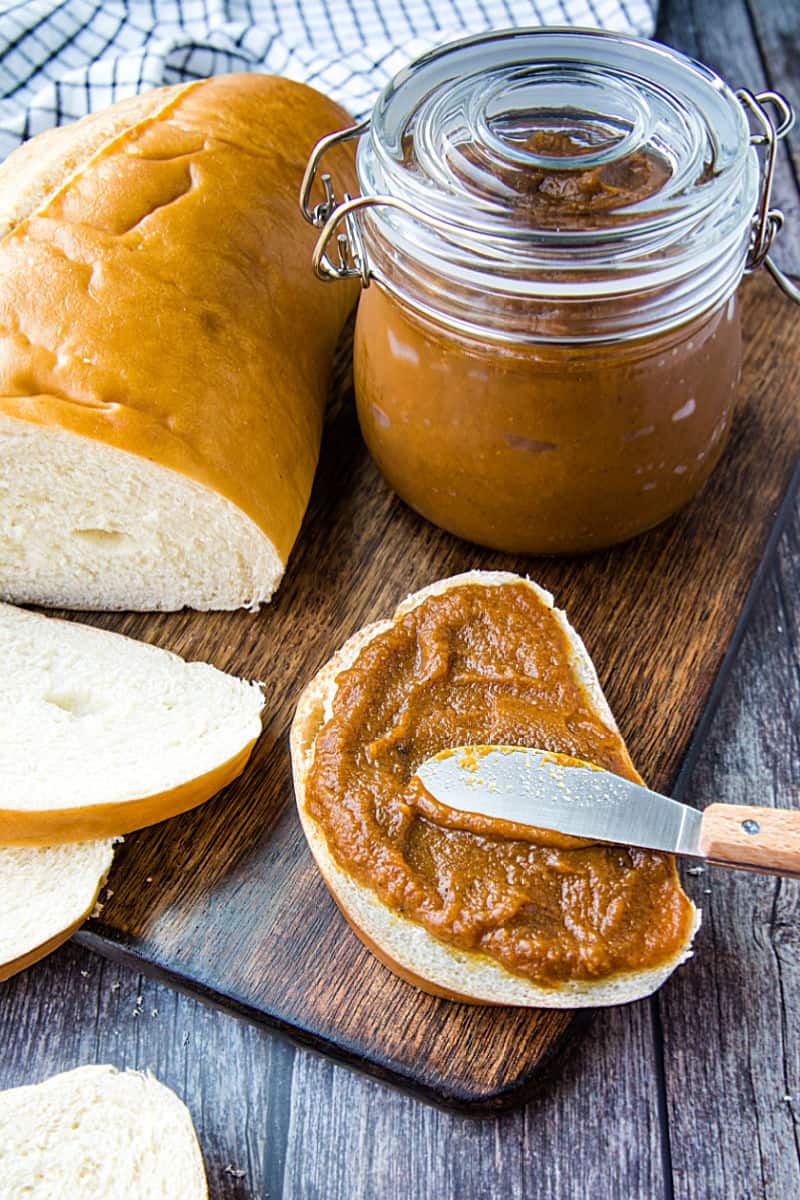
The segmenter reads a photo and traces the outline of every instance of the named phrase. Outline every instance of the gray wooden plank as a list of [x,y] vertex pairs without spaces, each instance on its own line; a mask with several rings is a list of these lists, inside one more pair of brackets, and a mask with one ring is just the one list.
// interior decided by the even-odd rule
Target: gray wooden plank
[[253,1027],[74,945],[65,946],[50,958],[0,986],[0,1089],[35,1082],[57,1072],[96,1062],[150,1071],[183,1098],[192,1113],[205,1160],[211,1196],[216,1200],[247,1200],[251,1197],[279,1197],[288,1112],[288,1087],[293,1051],[289,1045]]
[[[773,87],[784,92],[797,110],[800,103],[800,73],[797,68],[800,57],[800,13],[796,3],[771,0],[766,4],[749,0],[748,9],[765,72]],[[800,181],[800,124],[796,123],[787,140],[787,145],[794,171],[796,181]]]
[[[734,87],[747,87],[754,91],[773,88],[784,91],[797,109],[800,105],[800,89],[792,47],[800,35],[800,15],[794,0],[773,0],[751,4],[753,18],[745,0],[667,0],[661,5],[656,33],[658,39],[700,60],[719,72]],[[782,144],[778,157],[772,201],[785,212],[785,226],[776,239],[772,256],[782,269],[795,277],[800,276],[800,191],[786,144]],[[791,136],[796,161],[800,156],[800,130],[796,129]],[[754,35],[754,19],[757,24],[763,55]],[[777,47],[786,48],[779,55]]]
[[460,1200],[499,1197],[509,1200],[584,1200],[589,1196],[613,1200],[654,1200],[664,1194],[658,1103],[658,1082],[654,1067],[650,1008],[647,1002],[597,1013],[584,1040],[561,1065],[551,1083],[521,1111],[478,1121],[430,1108],[305,1052],[298,1052],[292,1082],[292,1108],[286,1157],[285,1200]]
[[[781,1200],[800,1195],[800,882],[711,868],[687,879],[687,888],[705,912],[694,961],[663,988],[659,1001],[663,1029],[669,1127],[676,1200],[705,1200],[709,1196]],[[800,501],[792,523],[780,545],[777,565],[758,604],[706,751],[694,772],[689,799],[701,807],[712,800],[800,808]]]

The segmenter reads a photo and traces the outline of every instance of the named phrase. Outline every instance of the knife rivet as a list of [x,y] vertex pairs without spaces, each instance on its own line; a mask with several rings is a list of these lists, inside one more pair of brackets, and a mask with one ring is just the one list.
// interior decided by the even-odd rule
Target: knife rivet
[[742,822],[742,829],[749,834],[756,834],[760,832],[760,826],[758,822],[752,819],[747,819]]

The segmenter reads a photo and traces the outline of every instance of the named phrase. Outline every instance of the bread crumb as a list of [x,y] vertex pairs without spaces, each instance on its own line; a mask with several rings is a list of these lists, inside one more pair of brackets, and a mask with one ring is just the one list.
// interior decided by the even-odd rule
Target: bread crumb
[[236,1168],[229,1164],[224,1169],[224,1173],[238,1179],[241,1179],[245,1177],[246,1173],[243,1169]]
[[183,1035],[182,1044],[185,1048],[188,1044],[190,1039],[189,1031],[184,1031]]
[[89,971],[87,970],[82,970],[84,969],[80,970],[80,975],[85,978],[89,976]]
[[689,875],[695,876],[703,874],[705,870],[705,868],[701,866],[693,866],[687,868],[686,873]]
[[154,1018],[158,1017],[159,1013],[159,1011],[156,1007],[151,1010],[151,1016]]

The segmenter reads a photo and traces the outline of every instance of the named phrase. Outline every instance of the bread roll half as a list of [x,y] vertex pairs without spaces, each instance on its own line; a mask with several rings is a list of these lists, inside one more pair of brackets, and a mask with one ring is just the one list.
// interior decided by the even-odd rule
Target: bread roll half
[[174,653],[114,633],[0,604],[0,846],[50,845],[119,835],[162,820],[202,803],[240,774],[261,731],[262,690],[259,685],[234,677],[202,662],[186,662]]
[[[310,267],[315,233],[299,213],[298,190],[308,153],[319,136],[351,123],[343,110],[309,87],[274,77],[246,73],[159,89],[34,138],[0,166],[0,596],[8,600],[89,609],[231,609],[267,601],[280,580],[305,511],[318,456],[324,405],[336,339],[356,295],[352,287],[322,288]],[[332,150],[328,164],[341,190],[356,188],[352,147]]]
[[[701,916],[692,905],[687,935],[675,953],[657,966],[593,979],[568,979],[554,986],[543,986],[508,969],[488,954],[460,948],[437,938],[421,924],[383,902],[376,890],[358,879],[337,858],[320,823],[311,815],[307,802],[307,785],[314,762],[316,738],[333,714],[339,675],[354,665],[367,645],[431,596],[472,584],[495,587],[523,584],[531,588],[565,633],[569,650],[569,670],[595,715],[616,736],[619,732],[584,645],[561,611],[553,607],[553,597],[535,584],[510,573],[474,571],[438,582],[408,597],[389,620],[371,624],[351,637],[305,688],[298,705],[291,732],[291,749],[296,800],[301,823],[315,860],[336,902],[357,934],[384,964],[410,983],[436,995],[476,1003],[561,1008],[593,1007],[635,1001],[653,992],[691,952],[691,943]],[[623,761],[630,762],[620,738]]]

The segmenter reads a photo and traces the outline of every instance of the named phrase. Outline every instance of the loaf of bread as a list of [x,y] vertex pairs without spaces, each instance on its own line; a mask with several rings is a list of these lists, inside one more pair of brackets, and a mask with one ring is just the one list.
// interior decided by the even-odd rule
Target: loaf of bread
[[151,1076],[134,1071],[121,1072],[108,1065],[89,1065],[59,1074],[43,1082],[0,1092],[0,1200],[25,1196],[33,1200],[157,1200],[208,1200],[204,1165],[190,1113],[174,1092]]
[[[676,901],[686,917],[679,946],[669,956],[646,968],[564,978],[546,986],[507,967],[494,956],[447,941],[402,911],[419,891],[419,866],[412,866],[408,877],[397,869],[415,833],[407,826],[402,838],[376,850],[387,871],[381,888],[364,877],[363,860],[356,869],[342,858],[308,800],[318,738],[324,738],[336,719],[337,696],[348,673],[358,662],[371,662],[380,673],[391,666],[393,649],[368,659],[371,644],[394,630],[428,600],[464,588],[529,587],[538,600],[539,620],[554,630],[565,647],[565,668],[578,701],[566,700],[565,727],[581,731],[582,711],[593,715],[626,775],[637,777],[583,642],[546,591],[512,573],[476,571],[440,581],[408,597],[389,619],[368,626],[351,637],[305,688],[299,701],[290,737],[296,798],[301,823],[314,858],[332,894],[351,926],[378,958],[398,975],[424,990],[461,1001],[570,1009],[627,1002],[651,994],[688,955],[700,916],[681,891],[670,859],[663,867],[666,899]],[[392,692],[385,718],[367,718],[371,738],[362,746],[346,728],[353,761],[373,779],[390,772],[406,786],[408,772],[415,770],[415,720]],[[469,655],[467,634],[454,648],[443,639],[431,615],[427,639],[402,652],[413,676],[433,688],[449,655],[455,656],[462,690],[474,687],[479,669]],[[537,669],[527,651],[506,648],[501,626],[492,633],[504,668],[489,681],[502,722],[504,695],[513,694],[514,678],[531,669],[527,692],[546,708],[565,704],[560,687],[549,693],[546,684],[537,684]],[[363,815],[345,789],[333,797],[327,790],[325,803],[341,808],[342,819],[335,817],[334,828],[375,832],[409,817],[405,791],[395,811]],[[507,937],[501,916],[509,896],[490,883],[485,903],[488,925],[497,939]],[[357,675],[347,682],[349,701],[358,713],[370,713],[379,700],[365,696]],[[474,728],[469,735],[462,730],[456,744],[492,743],[484,728]],[[592,870],[578,866],[572,879],[575,897],[582,897]],[[459,907],[460,898],[445,894],[428,901],[433,912]],[[508,880],[512,904],[533,907],[524,898],[524,884]],[[543,869],[556,871],[569,889],[570,863],[561,861]],[[545,910],[543,929],[550,934],[559,918],[557,910]],[[462,724],[463,691],[449,699]],[[473,619],[477,627],[489,621],[476,600]],[[425,863],[427,852],[415,843],[414,864]],[[389,675],[381,674],[377,697],[387,691]],[[546,749],[575,753],[575,746],[547,745]],[[326,776],[327,784],[342,777],[335,765]],[[619,877],[619,895],[626,894],[625,867]],[[590,932],[602,952],[603,933],[598,929]],[[437,713],[432,714],[429,725],[438,729]],[[387,903],[386,891],[394,892],[395,903]],[[448,748],[445,741],[425,754]],[[428,618],[420,617],[421,638]],[[580,907],[581,919],[593,906]],[[499,930],[493,912],[501,914]]]
[[111,866],[113,854],[113,843],[111,839],[40,847],[0,847],[0,980],[6,979],[29,966],[54,950],[74,932],[92,912]]
[[230,675],[202,662],[187,662],[170,652],[104,630],[0,605],[0,823],[0,846],[45,845],[111,837],[157,822],[202,803],[240,774],[261,731],[262,688]]
[[[298,188],[309,151],[319,136],[350,123],[346,113],[311,88],[283,79],[246,73],[154,90],[29,141],[0,166],[0,597],[7,600],[92,609],[229,609],[266,602],[278,584],[305,512],[319,451],[323,411],[335,343],[355,294],[351,287],[323,288],[310,269],[314,232],[299,213]],[[352,148],[334,148],[328,161],[340,188],[355,187]]]

